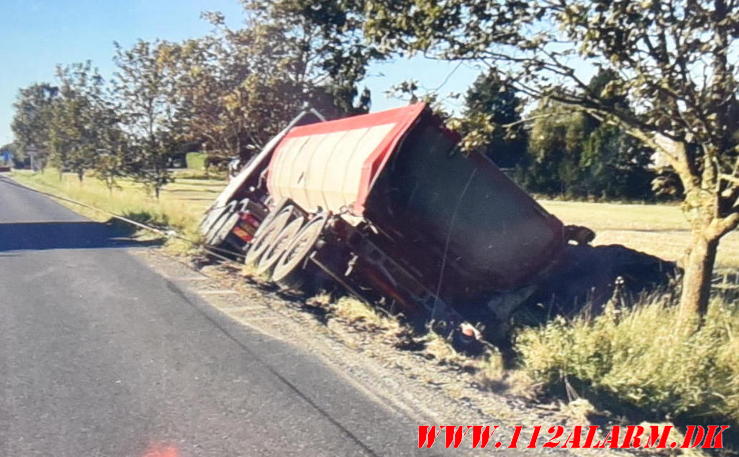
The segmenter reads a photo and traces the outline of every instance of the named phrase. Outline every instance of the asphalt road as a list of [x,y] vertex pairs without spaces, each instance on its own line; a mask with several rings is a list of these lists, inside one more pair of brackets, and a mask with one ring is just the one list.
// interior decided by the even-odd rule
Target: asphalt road
[[0,456],[108,457],[275,456],[433,455],[436,451],[415,449],[417,424],[358,388],[315,357],[294,346],[241,327],[144,265],[128,251],[140,248],[121,238],[109,227],[88,220],[50,200],[0,176]]

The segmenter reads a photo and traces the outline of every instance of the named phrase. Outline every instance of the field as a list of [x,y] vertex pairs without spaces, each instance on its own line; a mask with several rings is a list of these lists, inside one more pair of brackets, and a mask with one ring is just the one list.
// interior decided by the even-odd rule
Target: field
[[[597,235],[594,244],[621,244],[669,260],[677,260],[682,256],[690,242],[689,226],[678,205],[596,203],[553,201],[539,201],[543,206],[567,224],[584,225],[594,230]],[[719,269],[739,269],[739,232],[734,231],[722,239],[717,260]]]

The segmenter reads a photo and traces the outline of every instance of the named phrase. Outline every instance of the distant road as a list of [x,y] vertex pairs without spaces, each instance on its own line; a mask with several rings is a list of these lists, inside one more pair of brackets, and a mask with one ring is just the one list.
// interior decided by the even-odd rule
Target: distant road
[[127,251],[137,247],[120,239],[106,225],[94,223],[42,196],[0,176],[0,456],[106,457],[245,456],[291,456],[435,455],[437,450],[415,450],[417,424],[371,399],[317,359],[295,347],[233,324],[147,267]]

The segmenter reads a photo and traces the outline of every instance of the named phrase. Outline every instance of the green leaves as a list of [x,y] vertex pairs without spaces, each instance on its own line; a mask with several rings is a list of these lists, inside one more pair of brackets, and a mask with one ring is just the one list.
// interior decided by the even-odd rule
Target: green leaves
[[501,79],[499,74],[492,70],[479,76],[465,95],[465,107],[454,128],[464,135],[462,147],[466,150],[480,149],[499,166],[505,168],[513,168],[524,162],[526,153],[526,134],[524,130],[520,112],[523,105],[518,93],[514,88]]
[[177,107],[179,140],[199,144],[208,155],[211,163],[223,162],[234,155],[247,158],[273,136],[308,103],[329,117],[333,117],[366,110],[369,102],[367,93],[357,102],[357,84],[364,76],[367,60],[376,54],[373,47],[364,46],[360,30],[361,24],[348,6],[352,1],[346,0],[315,3],[304,0],[243,0],[246,26],[236,29],[228,28],[221,13],[207,13],[203,15],[217,27],[207,36],[172,45],[171,59],[166,59],[162,69],[172,75],[174,87],[172,103]]
[[13,128],[20,150],[34,155],[34,164],[40,168],[50,163],[61,170],[74,171],[82,181],[85,171],[95,167],[99,155],[109,150],[112,136],[111,129],[116,130],[117,118],[106,96],[104,81],[89,62],[57,67],[56,78],[56,85],[44,84],[36,84],[20,90],[13,124]]
[[179,58],[179,48],[171,43],[159,41],[153,42],[140,41],[127,51],[116,44],[116,54],[114,60],[118,68],[113,84],[116,107],[126,139],[124,153],[123,172],[146,186],[157,198],[162,187],[172,180],[168,165],[179,144],[176,133],[181,126],[181,120],[172,68],[173,63]]
[[50,133],[49,128],[52,115],[52,107],[58,97],[58,88],[46,83],[39,83],[20,89],[14,107],[16,111],[11,127],[13,131],[18,148],[26,154],[31,153],[38,159],[36,163],[43,163],[48,153],[47,147]]
[[[667,160],[682,184],[686,196],[699,191],[712,195],[700,202],[701,223],[693,226],[697,237],[716,240],[739,225],[739,157],[737,153],[739,116],[737,50],[735,40],[739,30],[739,16],[735,0],[678,0],[670,2],[621,0],[549,0],[523,2],[516,0],[412,0],[401,2],[390,0],[367,0],[363,6],[366,34],[388,54],[421,51],[439,58],[451,60],[475,60],[498,70],[515,89],[534,99],[549,99],[573,107],[620,129]],[[617,81],[596,91],[589,90],[582,76],[595,69],[607,70],[618,76]],[[695,262],[708,265],[708,273],[688,290],[708,289],[714,258],[707,258]],[[702,303],[685,306],[690,309],[705,309],[705,294],[700,294]],[[665,147],[657,138],[669,138],[670,147]],[[690,293],[684,297],[699,297]]]

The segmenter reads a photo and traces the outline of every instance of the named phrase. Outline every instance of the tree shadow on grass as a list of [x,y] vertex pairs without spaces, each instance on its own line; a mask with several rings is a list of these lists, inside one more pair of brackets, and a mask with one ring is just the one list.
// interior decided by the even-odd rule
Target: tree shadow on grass
[[0,223],[0,252],[31,250],[120,248],[155,246],[161,245],[164,240],[137,241],[131,238],[136,229],[130,225],[111,221],[103,223],[88,221],[71,221],[67,222],[32,222]]

